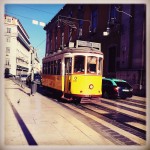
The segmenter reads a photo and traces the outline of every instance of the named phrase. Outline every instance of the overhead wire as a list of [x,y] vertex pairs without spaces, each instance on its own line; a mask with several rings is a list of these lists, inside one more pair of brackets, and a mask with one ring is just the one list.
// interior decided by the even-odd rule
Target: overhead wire
[[46,41],[46,39],[45,39],[40,43],[34,48],[36,49]]
[[21,5],[18,6],[27,8],[38,11],[49,14],[51,14],[55,15],[57,13],[52,13],[45,11],[34,8],[32,8],[27,6]]
[[[33,20],[32,18],[20,15],[19,15],[15,13],[13,13],[9,11],[5,10],[5,11],[7,15],[7,11],[9,14],[15,14],[13,15],[19,16],[26,19]],[[45,40],[46,42],[46,39],[43,40],[43,41],[38,44],[35,48],[37,48],[41,45],[42,45]]]
[[[55,15],[57,13],[52,13],[45,11],[34,8],[32,8],[27,6],[21,5],[17,5],[19,6],[28,8],[34,10],[39,11],[44,13],[51,14]],[[19,16],[26,19],[35,20],[32,18],[28,17],[14,13],[11,12],[7,10],[5,10],[6,14],[12,14],[16,16]],[[40,45],[42,45],[45,40],[46,42],[46,39],[44,39],[41,43],[36,46],[37,49]],[[62,8],[61,7],[61,9],[62,9]]]
[[[15,13],[10,12],[6,10],[6,12],[10,13],[10,14],[14,14],[14,15],[22,17],[26,19],[33,20],[33,19],[25,16],[19,15]],[[35,48],[36,48],[43,44],[44,40],[45,42],[46,40],[45,38],[43,41],[38,44]],[[6,13],[6,14],[7,14],[8,13]]]
[[9,11],[5,10],[6,14],[10,13],[11,14],[15,14],[13,15],[19,16],[23,18],[33,20],[33,18],[31,18],[24,16],[14,13],[13,13]]

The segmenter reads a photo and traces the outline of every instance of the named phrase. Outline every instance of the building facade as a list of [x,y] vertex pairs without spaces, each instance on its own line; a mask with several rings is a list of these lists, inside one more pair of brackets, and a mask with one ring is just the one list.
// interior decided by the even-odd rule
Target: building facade
[[[34,70],[34,74],[35,73],[41,74],[41,67],[39,59],[37,54],[37,50],[33,47],[31,45],[30,51],[31,49],[31,57],[30,70],[34,69],[32,70]],[[30,72],[31,72],[31,71],[30,71]]]
[[18,19],[11,16],[5,15],[4,22],[5,41],[4,45],[6,54],[5,59],[5,68],[4,73],[7,74],[17,75],[24,74],[28,74],[31,72],[32,62],[32,56],[35,52],[34,51],[31,47],[30,40],[29,42],[29,37],[22,25]]
[[146,94],[146,6],[141,4],[138,4],[134,5],[122,5],[121,9],[131,15],[131,18],[127,15],[121,14],[120,22],[121,26],[120,33],[120,48],[118,52],[116,72],[116,77],[118,78],[122,78],[126,80],[133,86],[135,94],[143,96],[147,95]]
[[74,42],[79,39],[82,40],[101,43],[102,49],[103,54],[104,52],[104,60],[103,75],[106,77],[114,77],[124,79],[126,80],[133,86],[135,94],[145,95],[146,88],[146,58],[145,51],[146,53],[145,39],[146,35],[145,30],[146,18],[145,14],[146,10],[146,6],[143,4],[112,5],[104,4],[66,4],[58,13],[45,27],[47,39],[46,42],[46,47],[45,56],[57,51],[58,50],[63,50],[64,48],[69,46],[69,42]]

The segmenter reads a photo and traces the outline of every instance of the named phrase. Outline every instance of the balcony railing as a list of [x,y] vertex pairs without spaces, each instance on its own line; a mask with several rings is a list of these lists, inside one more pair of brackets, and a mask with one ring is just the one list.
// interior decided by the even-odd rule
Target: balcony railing
[[17,38],[25,48],[29,51],[30,50],[30,46],[21,35],[19,32]]

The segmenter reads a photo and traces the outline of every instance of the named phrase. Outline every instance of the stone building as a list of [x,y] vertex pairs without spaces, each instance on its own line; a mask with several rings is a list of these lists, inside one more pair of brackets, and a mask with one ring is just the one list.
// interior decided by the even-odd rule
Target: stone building
[[116,77],[118,78],[122,78],[126,80],[133,86],[135,94],[140,95],[146,95],[146,5],[141,4],[138,4],[134,5],[122,5],[122,10],[125,12],[130,13],[132,17],[127,16],[129,15],[121,14],[120,23],[121,26],[120,31],[120,41],[119,43],[120,47],[118,53],[117,51],[116,73]]
[[102,49],[103,54],[104,52],[104,59],[103,76],[108,77],[112,77],[124,79],[126,80],[133,86],[135,94],[145,95],[146,93],[146,58],[145,34],[146,18],[145,14],[146,10],[146,6],[143,4],[133,4],[119,5],[115,4],[111,5],[107,4],[66,4],[57,14],[45,27],[47,39],[46,42],[46,47],[45,56],[64,48],[65,46],[69,46],[69,42],[74,42],[79,39],[82,40],[101,43]]
[[[39,59],[37,54],[37,50],[33,47],[31,45],[30,51],[31,49],[31,57],[30,70],[31,70],[34,69],[34,73],[39,73],[40,75],[41,71],[41,67]],[[30,72],[31,72],[32,71],[30,71]]]

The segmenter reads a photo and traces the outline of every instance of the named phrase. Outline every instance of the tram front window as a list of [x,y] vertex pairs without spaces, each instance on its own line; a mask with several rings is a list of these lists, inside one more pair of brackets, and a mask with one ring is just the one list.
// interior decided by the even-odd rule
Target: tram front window
[[75,56],[74,60],[75,58],[74,63],[74,72],[77,73],[84,73],[85,68],[84,70],[85,58],[85,56]]
[[97,61],[97,57],[93,56],[88,56],[87,59],[87,73],[96,73],[96,67]]

